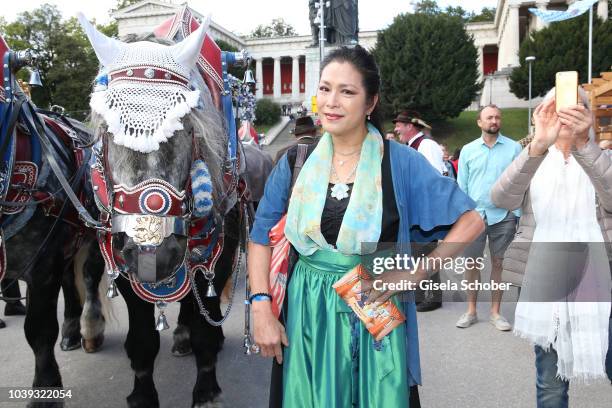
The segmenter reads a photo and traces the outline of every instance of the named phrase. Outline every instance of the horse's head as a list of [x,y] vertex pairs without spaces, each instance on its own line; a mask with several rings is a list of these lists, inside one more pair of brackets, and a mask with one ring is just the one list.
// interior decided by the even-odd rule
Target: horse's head
[[202,24],[198,30],[177,44],[151,37],[134,38],[132,42],[124,42],[110,38],[96,30],[83,16],[78,16],[100,61],[107,86],[95,89],[91,96],[92,120],[102,143],[99,165],[104,169],[109,198],[108,208],[112,227],[112,243],[117,260],[142,280],[150,282],[163,280],[169,276],[184,262],[187,251],[187,239],[192,212],[198,211],[200,216],[216,217],[222,188],[223,166],[227,150],[227,139],[223,117],[212,104],[210,94],[195,66],[208,24]]

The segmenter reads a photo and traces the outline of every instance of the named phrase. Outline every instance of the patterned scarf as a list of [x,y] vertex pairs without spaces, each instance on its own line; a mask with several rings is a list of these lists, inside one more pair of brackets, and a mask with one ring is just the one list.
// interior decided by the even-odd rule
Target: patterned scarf
[[285,231],[286,236],[300,254],[310,255],[319,249],[333,250],[345,254],[362,254],[362,243],[378,241],[381,232],[382,212],[382,188],[381,167],[383,152],[383,142],[380,134],[374,126],[368,124],[368,134],[364,140],[349,203],[341,224],[335,248],[326,241],[321,232],[321,218],[326,199],[333,154],[333,146],[331,134],[325,133],[301,170],[294,186],[288,210]]

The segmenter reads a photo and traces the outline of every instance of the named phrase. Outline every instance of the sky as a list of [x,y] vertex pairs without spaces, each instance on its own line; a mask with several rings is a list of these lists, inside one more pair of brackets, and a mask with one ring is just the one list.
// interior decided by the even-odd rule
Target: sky
[[[281,17],[295,28],[299,34],[310,34],[310,24],[308,18],[308,0],[188,0],[189,6],[205,15],[210,14],[215,22],[237,34],[247,34],[254,30],[257,25],[269,23],[273,18]],[[117,0],[77,0],[3,0],[2,5],[2,15],[8,22],[13,21],[18,13],[25,11],[30,11],[45,3],[57,4],[65,19],[76,15],[77,11],[81,11],[90,19],[95,18],[98,23],[105,23],[110,21],[109,10],[116,6]],[[411,0],[359,0],[359,14],[360,30],[365,31],[382,29],[389,25],[397,14],[408,12],[412,11]],[[460,5],[467,10],[478,11],[484,6],[495,7],[498,0],[459,1],[455,0],[438,0],[438,4],[443,8],[448,5]],[[180,4],[185,0],[175,0],[172,2]]]

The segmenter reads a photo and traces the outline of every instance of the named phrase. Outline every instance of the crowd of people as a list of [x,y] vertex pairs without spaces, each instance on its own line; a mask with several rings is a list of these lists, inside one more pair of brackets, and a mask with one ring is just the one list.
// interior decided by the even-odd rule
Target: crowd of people
[[[475,139],[449,156],[448,146],[431,138],[432,127],[415,111],[403,110],[393,118],[394,132],[384,133],[380,113],[380,80],[378,67],[372,55],[360,46],[341,47],[329,53],[322,63],[316,104],[321,127],[302,111],[294,126],[295,144],[279,152],[257,209],[247,254],[255,341],[263,357],[274,357],[270,393],[270,407],[419,407],[420,364],[417,314],[442,308],[442,291],[404,292],[391,284],[429,280],[439,283],[441,270],[420,264],[414,271],[392,269],[376,277],[384,285],[377,290],[373,279],[362,280],[360,292],[365,305],[376,307],[389,299],[403,314],[406,321],[380,340],[376,340],[335,291],[332,285],[373,251],[371,243],[422,244],[423,255],[432,259],[460,256],[472,258],[483,257],[487,243],[491,259],[491,282],[510,281],[522,288],[513,320],[501,315],[502,290],[492,290],[489,322],[499,331],[511,331],[533,344],[535,353],[537,404],[539,408],[568,407],[569,382],[607,378],[612,382],[612,354],[609,349],[612,336],[610,243],[612,239],[612,156],[609,143],[596,144],[588,97],[579,88],[580,104],[556,110],[553,89],[533,112],[534,134],[520,143],[502,134],[502,110],[491,104],[478,111]],[[284,232],[298,258],[289,271],[287,289],[280,318],[273,313],[269,277],[271,253],[269,232],[286,215]],[[477,322],[477,290],[467,292],[467,310],[457,319],[456,328],[467,329]],[[17,284],[2,281],[3,294],[14,297],[5,307],[5,315],[25,313]],[[573,282],[561,295],[546,299],[544,293],[558,282]],[[480,280],[481,269],[475,267],[465,270],[466,282]],[[304,161],[297,168],[298,145],[306,145]],[[583,257],[576,261],[567,259],[569,248]],[[291,108],[283,105],[283,114],[292,114]]]
[[[421,384],[416,311],[427,312],[442,307],[442,292],[430,291],[423,294],[399,291],[400,285],[375,288],[374,279],[361,280],[361,293],[365,305],[377,306],[389,299],[405,314],[405,323],[377,342],[331,287],[374,248],[361,243],[424,243],[426,257],[483,257],[487,240],[491,259],[491,281],[510,281],[522,288],[513,320],[500,314],[502,291],[492,290],[489,322],[499,331],[511,331],[529,341],[535,348],[537,407],[567,407],[569,382],[608,378],[612,382],[610,297],[612,293],[609,258],[606,252],[612,239],[612,155],[595,144],[592,114],[587,97],[580,89],[580,104],[556,110],[553,89],[534,113],[535,134],[520,143],[502,134],[502,111],[495,105],[484,106],[476,117],[480,135],[450,156],[447,145],[438,143],[431,137],[431,127],[416,111],[404,110],[393,119],[394,131],[384,134],[379,116],[380,78],[374,57],[359,46],[332,51],[323,62],[316,102],[322,129],[305,119],[296,124],[297,144],[308,144],[306,160],[296,171],[296,145],[280,153],[259,205],[251,235],[248,263],[251,291],[255,341],[264,357],[274,357],[270,407],[420,406],[417,386]],[[284,232],[299,260],[290,267],[284,308],[278,319],[272,312],[268,277],[270,260],[269,231],[283,216],[287,216]],[[440,270],[419,265],[414,272],[392,269],[375,278],[384,283],[439,281]],[[467,294],[467,308],[455,325],[465,330],[477,322],[477,290]],[[562,295],[548,299],[542,291],[557,282],[573,281]],[[580,243],[582,262],[567,262],[568,250],[573,243]],[[480,268],[466,268],[464,279],[470,283],[480,279]]]

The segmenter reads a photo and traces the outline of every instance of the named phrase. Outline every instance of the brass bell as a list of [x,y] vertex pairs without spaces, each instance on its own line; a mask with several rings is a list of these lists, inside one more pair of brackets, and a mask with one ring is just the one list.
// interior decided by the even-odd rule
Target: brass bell
[[253,73],[251,69],[247,69],[244,74],[243,83],[248,85],[252,85],[256,84],[256,82]]
[[43,86],[41,80],[39,71],[36,69],[31,69],[30,72],[30,77],[28,83],[29,87],[41,87]]
[[118,295],[118,293],[116,285],[114,281],[115,280],[111,280],[108,287],[106,294],[107,298],[111,299],[117,297]]
[[208,281],[208,287],[206,293],[206,297],[210,298],[215,297],[217,297],[217,294],[215,289],[213,283],[212,279]]
[[166,309],[167,305],[165,302],[161,301],[157,301],[156,304],[157,309],[159,310],[159,314],[155,326],[157,331],[161,331],[169,329],[169,327],[164,311]]
[[163,311],[160,311],[160,313],[157,319],[156,325],[156,329],[157,331],[161,331],[169,329],[169,326],[165,315]]

